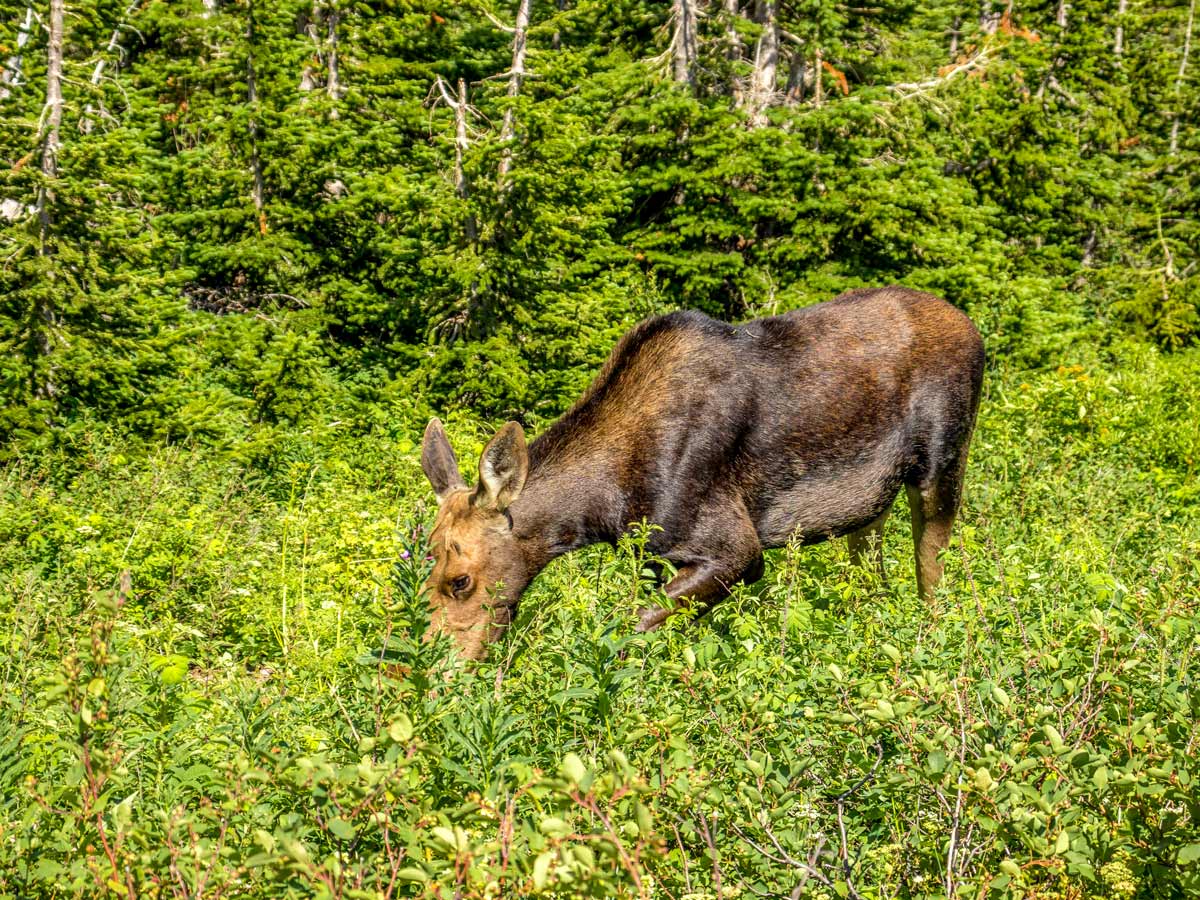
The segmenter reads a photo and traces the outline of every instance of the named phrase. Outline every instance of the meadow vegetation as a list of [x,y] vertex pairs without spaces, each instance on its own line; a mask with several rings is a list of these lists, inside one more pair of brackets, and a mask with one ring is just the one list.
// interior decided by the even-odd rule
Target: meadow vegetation
[[[428,616],[418,592],[431,496],[417,462],[418,418],[396,423],[396,435],[347,439],[334,430],[297,436],[269,474],[208,449],[170,447],[130,452],[118,434],[94,428],[67,450],[8,465],[0,492],[0,546],[13,602],[3,608],[0,890],[7,895],[284,896],[790,896],[1174,897],[1200,888],[1197,746],[1200,519],[1197,478],[1200,357],[1126,344],[1106,356],[1037,371],[996,371],[988,382],[971,465],[968,502],[946,559],[948,576],[931,608],[918,601],[902,506],[885,532],[886,584],[850,566],[842,543],[774,552],[765,578],[695,622],[679,616],[652,636],[633,633],[636,607],[655,600],[638,531],[616,551],[600,547],[562,558],[534,583],[509,634],[477,668],[455,668],[444,646],[420,642]],[[457,422],[462,456],[476,451],[488,427]]]
[[[0,736],[0,900],[36,898],[758,898],[1174,898],[1200,895],[1200,180],[1194,0],[850,5],[726,0],[515,0],[511,3],[20,0],[0,4]],[[850,566],[844,542],[772,551],[765,576],[699,619],[677,616],[652,635],[634,633],[635,610],[658,599],[641,522],[617,548],[595,547],[558,559],[532,585],[510,630],[480,665],[460,666],[446,642],[422,642],[429,614],[420,592],[434,503],[416,446],[429,415],[441,416],[465,466],[507,417],[536,434],[579,395],[621,333],[641,317],[685,306],[739,321],[889,282],[936,292],[973,316],[990,354],[964,503],[934,602],[918,600],[903,497],[884,535],[886,580]]]

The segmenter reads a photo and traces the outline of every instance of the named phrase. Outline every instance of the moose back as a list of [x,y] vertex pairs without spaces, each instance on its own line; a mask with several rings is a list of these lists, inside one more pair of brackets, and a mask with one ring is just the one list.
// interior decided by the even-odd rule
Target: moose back
[[[506,423],[483,450],[476,486],[467,487],[440,421],[431,419],[424,436],[421,465],[438,495],[439,509],[431,536],[434,566],[427,586],[435,629],[453,633],[464,655],[477,658],[513,619],[517,604],[531,579],[555,557],[593,543],[614,540],[632,523],[645,520],[658,526],[648,548],[677,567],[664,592],[671,599],[705,605],[722,598],[736,581],[755,581],[763,574],[763,551],[798,538],[808,544],[847,535],[853,558],[865,557],[901,488],[908,491],[919,591],[928,598],[942,574],[937,552],[946,547],[960,503],[968,448],[981,390],[985,354],[978,331],[964,314],[935,296],[900,287],[854,291],[788,314],[731,325],[695,312],[678,312],[642,321],[619,341],[596,379],[572,408],[529,444],[519,423]],[[672,610],[656,608],[643,612],[639,628],[655,628]]]

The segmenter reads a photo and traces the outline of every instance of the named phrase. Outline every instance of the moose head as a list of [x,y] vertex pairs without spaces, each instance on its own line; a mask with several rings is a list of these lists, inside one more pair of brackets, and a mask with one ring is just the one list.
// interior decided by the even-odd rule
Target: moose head
[[483,656],[487,644],[495,640],[513,620],[519,598],[534,574],[514,530],[509,508],[524,489],[529,466],[526,439],[521,425],[510,421],[500,429],[484,449],[480,459],[478,483],[472,488],[465,483],[441,422],[436,417],[429,422],[424,434],[421,465],[436,493],[439,507],[430,539],[434,565],[425,587],[432,609],[431,633],[448,633],[456,639],[462,655],[476,660]]

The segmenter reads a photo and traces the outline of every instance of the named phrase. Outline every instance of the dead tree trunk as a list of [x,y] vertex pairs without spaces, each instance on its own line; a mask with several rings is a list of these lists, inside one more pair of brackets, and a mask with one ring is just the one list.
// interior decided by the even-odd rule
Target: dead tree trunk
[[743,58],[744,48],[735,24],[740,15],[739,0],[723,0],[723,7],[726,20],[726,57],[732,65],[733,70],[730,75],[730,91],[735,107],[740,107],[744,101],[744,92],[742,80],[736,68]]
[[777,19],[777,5],[775,0],[758,0],[756,8],[756,22],[762,26],[762,32],[756,44],[753,72],[751,78],[749,106],[751,122],[756,125],[763,125],[766,121],[766,111],[775,99],[779,52],[779,33]]
[[815,52],[813,78],[814,101],[816,107],[820,108],[823,102],[823,81],[822,77],[823,61],[823,51],[818,47]]
[[803,48],[798,48],[791,51],[789,58],[788,76],[785,94],[787,102],[791,104],[798,104],[804,102],[808,80],[808,67]]
[[[124,51],[119,42],[124,20],[130,18],[142,0],[134,0],[126,8],[121,20],[117,23],[103,52],[94,67],[90,80],[91,87],[95,89],[99,86],[109,58],[115,56],[114,66],[119,68]],[[89,102],[78,126],[83,133],[90,133],[93,126],[92,116],[95,111],[93,105]]]
[[[41,172],[48,183],[56,178],[58,173],[57,159],[59,150],[63,107],[63,41],[65,0],[50,0],[50,13],[48,25],[46,101],[43,116],[45,137],[42,149]],[[47,188],[43,186],[39,199],[38,210],[45,226],[49,224],[45,200]]]
[[[455,194],[464,201],[468,200],[470,195],[469,184],[465,173],[464,158],[469,145],[468,120],[469,109],[466,82],[459,78],[457,85],[457,98],[452,97],[444,80],[439,77],[436,81],[436,86],[442,96],[443,102],[453,110],[455,121],[455,157],[454,176]],[[468,242],[473,244],[477,241],[478,233],[477,223],[473,214],[469,214],[464,228]]]
[[949,32],[951,38],[949,52],[951,61],[957,60],[960,36],[962,35],[961,28],[961,24],[962,20],[960,16],[956,16]]
[[33,29],[34,11],[32,6],[27,6],[25,16],[18,30],[15,52],[6,61],[3,70],[0,74],[0,100],[5,99],[10,96],[11,92],[10,88],[21,84],[23,49],[28,42]]
[[265,187],[258,139],[259,133],[256,110],[258,99],[256,81],[254,50],[255,33],[254,26],[254,3],[250,2],[248,9],[247,29],[246,33],[247,43],[247,102],[250,109],[250,116],[247,127],[251,154],[252,198],[257,215],[259,233],[265,235],[267,231],[265,208]]
[[526,38],[530,20],[531,0],[519,0],[516,22],[512,31],[513,37],[512,63],[509,75],[507,94],[509,101],[504,114],[501,132],[501,140],[504,145],[498,172],[498,180],[502,183],[511,169],[512,159],[511,143],[515,133],[515,114],[514,101],[519,95],[526,71]]
[[326,7],[327,43],[326,63],[327,72],[326,89],[327,95],[332,104],[329,114],[330,119],[338,119],[336,104],[342,95],[342,88],[340,80],[338,36],[338,28],[341,18],[341,13],[335,2]]
[[983,0],[980,11],[979,27],[982,32],[988,34],[993,34],[997,31],[1002,14],[994,12],[990,0]]
[[1174,93],[1176,109],[1173,119],[1169,148],[1169,155],[1174,156],[1178,154],[1178,148],[1181,113],[1178,108],[1189,60],[1196,4],[1196,0],[1191,0],[1185,30],[1185,36],[1183,52],[1174,86]]
[[673,77],[677,83],[693,84],[694,80],[693,66],[697,55],[697,41],[696,12],[694,0],[674,0],[673,18],[674,22],[674,34],[672,39]]
[[1115,35],[1113,49],[1113,55],[1119,59],[1123,53],[1124,33],[1123,18],[1126,13],[1128,6],[1128,0],[1119,0],[1117,15],[1118,19],[1115,31]]
[[[63,113],[63,73],[65,0],[50,0],[47,43],[46,98],[41,120],[44,137],[41,161],[42,182],[38,189],[36,211],[39,222],[39,257],[52,254],[51,231],[53,220],[51,205],[53,194],[51,188],[59,173],[58,161]],[[36,355],[44,358],[49,354],[55,325],[55,316],[46,292],[40,292],[33,311],[33,324],[28,345]],[[29,389],[33,397],[48,398],[56,394],[52,371],[42,374],[39,366],[31,359],[29,374]],[[47,276],[53,280],[55,272],[51,269]]]

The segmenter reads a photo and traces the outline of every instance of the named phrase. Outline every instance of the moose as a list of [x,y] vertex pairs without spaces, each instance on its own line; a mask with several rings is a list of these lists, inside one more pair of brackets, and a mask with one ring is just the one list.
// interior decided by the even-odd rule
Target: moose
[[919,593],[928,600],[943,573],[939,558],[961,504],[967,455],[983,383],[984,349],[978,330],[964,313],[931,294],[896,286],[849,291],[830,301],[734,326],[688,310],[646,319],[622,336],[594,381],[572,408],[529,444],[517,421],[502,426],[482,451],[475,487],[466,486],[441,421],[432,418],[425,431],[420,461],[440,504],[430,538],[434,564],[426,588],[433,611],[431,631],[450,632],[467,658],[478,658],[512,621],[526,586],[552,559],[596,542],[614,542],[635,521],[657,525],[647,548],[673,565],[676,573],[663,588],[671,604],[642,611],[638,630],[654,629],[682,604],[708,608],[739,582],[756,582],[764,572],[764,549],[847,536],[852,560],[882,567],[881,530],[902,485],[908,493]]

